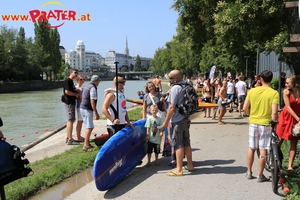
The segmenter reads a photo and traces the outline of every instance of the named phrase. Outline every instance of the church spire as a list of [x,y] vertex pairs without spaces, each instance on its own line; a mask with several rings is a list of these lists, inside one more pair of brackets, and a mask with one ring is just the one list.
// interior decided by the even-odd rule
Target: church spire
[[128,56],[129,56],[129,51],[128,46],[127,35],[126,38],[126,46],[124,52],[125,55]]

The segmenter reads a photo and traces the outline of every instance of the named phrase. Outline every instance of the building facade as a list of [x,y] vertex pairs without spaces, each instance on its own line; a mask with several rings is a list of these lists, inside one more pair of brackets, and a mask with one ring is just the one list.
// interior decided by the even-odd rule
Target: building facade
[[120,53],[116,53],[114,50],[110,50],[106,55],[105,60],[105,64],[110,67],[111,71],[113,71],[114,72],[116,68],[115,63],[116,62],[118,62],[118,70],[120,70],[124,67],[128,67],[127,68],[130,72],[132,69],[130,68],[134,66],[134,59],[133,57],[129,55],[129,51],[127,37],[126,38],[126,46],[124,52],[124,54]]
[[85,46],[83,42],[84,41],[78,40],[76,44],[75,50],[71,50],[69,53],[65,53],[65,62],[69,64],[71,68],[74,68],[80,70],[78,71],[83,71],[90,70],[94,68],[100,68],[100,67],[104,62],[104,60],[100,54],[95,52],[87,51],[85,50]]

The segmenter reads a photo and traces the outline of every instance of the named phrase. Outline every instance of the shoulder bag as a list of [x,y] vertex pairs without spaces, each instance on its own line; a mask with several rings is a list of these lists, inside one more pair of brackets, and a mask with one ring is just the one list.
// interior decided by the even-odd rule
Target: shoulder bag
[[[157,116],[161,118],[162,122],[164,122],[166,116],[166,112],[164,111],[162,111],[158,109],[158,111]],[[153,105],[157,105],[154,101],[154,100],[150,93],[149,92],[149,96],[153,104]]]

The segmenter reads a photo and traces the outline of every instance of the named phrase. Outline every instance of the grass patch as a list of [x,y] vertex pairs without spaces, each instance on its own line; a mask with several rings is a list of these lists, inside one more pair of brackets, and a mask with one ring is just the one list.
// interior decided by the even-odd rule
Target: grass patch
[[[59,183],[60,183],[76,174],[81,172],[90,167],[92,167],[96,156],[98,152],[98,148],[93,152],[82,152],[82,145],[77,146],[61,154],[32,163],[30,165],[34,173],[34,174],[24,178],[15,181],[8,184],[4,186],[7,199],[14,200],[28,199],[28,197],[33,196]],[[138,107],[138,108],[128,111],[128,114],[131,121],[135,121],[142,118],[142,113],[141,115],[142,108]]]
[[136,121],[142,118],[142,107],[137,107],[139,108],[136,108],[132,110],[128,111],[128,115],[130,120],[132,121]]
[[81,145],[68,150],[61,154],[35,162],[30,165],[34,173],[34,174],[24,178],[15,181],[10,183],[5,186],[5,190],[7,199],[16,200],[22,199],[26,199],[29,197],[41,192],[42,191],[69,178],[78,173],[92,166],[96,155],[98,151],[90,152],[82,152],[82,147]]
[[[283,199],[290,200],[300,200],[300,151],[299,153],[300,147],[298,143],[298,150],[293,166],[294,171],[292,172],[290,172],[287,170],[289,157],[289,144],[287,148],[285,142],[284,142],[281,148],[282,151],[284,156],[283,165],[284,172],[285,178],[285,182],[286,186],[290,189],[290,193]],[[287,141],[288,145],[289,143],[289,141]]]

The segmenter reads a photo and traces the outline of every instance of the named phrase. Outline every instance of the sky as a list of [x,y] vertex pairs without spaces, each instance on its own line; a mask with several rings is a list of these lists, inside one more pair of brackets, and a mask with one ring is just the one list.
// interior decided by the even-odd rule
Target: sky
[[60,45],[64,47],[66,51],[75,50],[76,42],[81,39],[84,42],[86,51],[91,51],[100,53],[103,58],[109,50],[113,50],[119,53],[124,53],[127,36],[128,42],[129,53],[132,57],[138,55],[142,57],[153,57],[157,49],[165,46],[166,42],[171,41],[176,32],[178,13],[171,8],[174,0],[97,0],[84,1],[64,0],[58,1],[36,0],[24,1],[16,0],[14,1],[5,1],[1,2],[0,12],[1,18],[0,26],[5,25],[9,28],[14,28],[18,30],[21,26],[25,29],[26,37],[34,37],[34,27],[32,21],[3,21],[3,15],[15,15],[20,14],[25,15],[29,15],[29,11],[35,10],[40,10],[49,12],[49,10],[72,10],[77,12],[76,18],[82,15],[90,14],[90,21],[62,21],[50,20],[50,24],[54,26],[66,22],[58,29],[61,39]]

